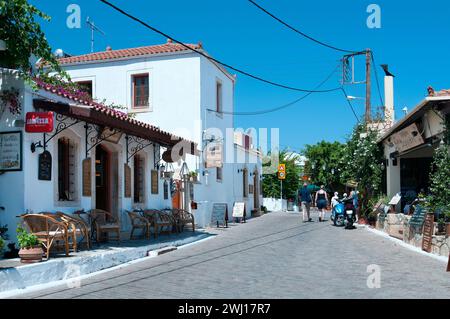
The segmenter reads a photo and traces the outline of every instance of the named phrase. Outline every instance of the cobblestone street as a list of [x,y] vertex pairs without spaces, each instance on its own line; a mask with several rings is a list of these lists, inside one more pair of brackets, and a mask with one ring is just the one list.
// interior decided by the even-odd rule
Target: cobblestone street
[[[288,213],[272,213],[250,220],[245,224],[231,224],[228,229],[213,230],[218,236],[172,252],[83,280],[80,288],[69,288],[65,285],[20,296],[27,298],[450,298],[450,274],[445,271],[445,263],[409,250],[387,239],[361,228],[350,230],[333,227],[329,222],[317,223],[317,214],[313,214],[313,223],[302,223],[300,214]],[[368,265],[378,265],[381,271],[380,288],[368,288],[367,279],[370,274],[367,270]]]

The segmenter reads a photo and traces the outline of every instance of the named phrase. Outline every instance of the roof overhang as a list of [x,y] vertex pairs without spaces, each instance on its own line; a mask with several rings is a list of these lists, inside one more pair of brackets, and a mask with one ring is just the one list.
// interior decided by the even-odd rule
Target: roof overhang
[[165,147],[171,148],[179,143],[183,143],[183,149],[187,154],[198,155],[196,143],[177,137],[155,128],[149,128],[145,123],[133,120],[134,121],[125,120],[113,116],[106,110],[98,110],[91,106],[57,102],[45,99],[33,99],[33,106],[37,109],[42,109],[48,111],[52,111],[76,119],[97,125],[105,127],[117,129],[127,134],[136,136],[159,144]]

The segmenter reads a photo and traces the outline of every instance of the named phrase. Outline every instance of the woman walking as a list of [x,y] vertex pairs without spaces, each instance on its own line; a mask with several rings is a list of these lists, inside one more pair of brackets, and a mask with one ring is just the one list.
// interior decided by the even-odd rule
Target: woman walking
[[324,190],[324,186],[323,184],[320,188],[320,189],[316,194],[315,200],[317,207],[319,211],[319,222],[325,221],[324,220],[325,214],[324,209],[327,207],[328,203],[328,197],[326,191]]

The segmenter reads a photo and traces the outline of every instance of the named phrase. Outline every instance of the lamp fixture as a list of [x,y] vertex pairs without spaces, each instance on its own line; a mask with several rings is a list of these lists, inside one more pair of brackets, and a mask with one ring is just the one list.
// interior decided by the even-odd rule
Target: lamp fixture
[[45,150],[44,146],[42,145],[41,141],[33,143],[32,143],[30,148],[32,153],[34,153],[35,152],[37,148],[41,148]]

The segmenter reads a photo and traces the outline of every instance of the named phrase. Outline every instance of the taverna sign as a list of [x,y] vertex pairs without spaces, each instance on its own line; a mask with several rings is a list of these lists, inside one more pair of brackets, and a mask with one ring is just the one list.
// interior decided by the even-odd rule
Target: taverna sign
[[53,112],[27,112],[26,116],[25,131],[29,133],[49,133],[53,131]]
[[392,135],[390,140],[394,145],[397,151],[400,153],[420,145],[424,143],[424,140],[418,129],[416,124],[414,122],[413,124]]

